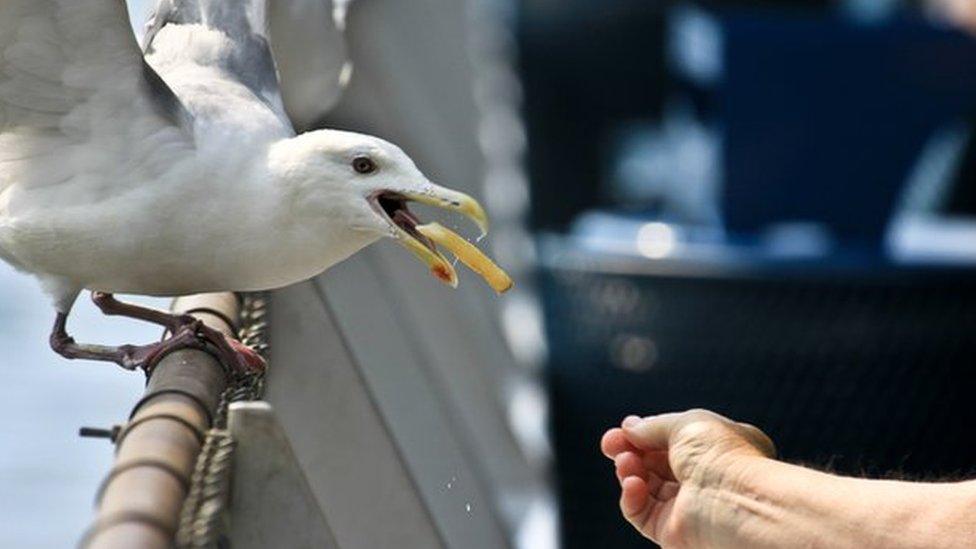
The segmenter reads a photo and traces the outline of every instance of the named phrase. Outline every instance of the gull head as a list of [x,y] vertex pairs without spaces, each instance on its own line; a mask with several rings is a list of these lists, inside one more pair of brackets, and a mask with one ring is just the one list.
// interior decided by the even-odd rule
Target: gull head
[[452,264],[438,250],[434,242],[417,229],[423,224],[409,208],[411,202],[424,204],[462,214],[474,222],[484,236],[488,229],[488,220],[484,210],[476,200],[465,194],[432,183],[399,147],[381,139],[367,135],[333,130],[318,130],[280,141],[273,146],[269,156],[269,164],[276,180],[284,186],[293,204],[292,211],[311,226],[326,226],[331,238],[356,242],[369,242],[382,237],[392,238],[422,261],[434,276],[452,287],[457,286],[457,274]]

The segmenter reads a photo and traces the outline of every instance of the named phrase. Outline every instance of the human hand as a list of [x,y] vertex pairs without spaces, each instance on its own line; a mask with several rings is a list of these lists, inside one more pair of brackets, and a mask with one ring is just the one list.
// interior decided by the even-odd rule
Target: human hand
[[621,427],[608,430],[601,439],[601,449],[606,456],[614,461],[617,477],[621,487],[620,507],[623,515],[641,534],[667,548],[722,546],[721,532],[712,531],[710,525],[716,523],[713,513],[722,512],[722,506],[713,506],[711,498],[725,483],[730,482],[740,469],[757,460],[775,456],[775,448],[768,436],[754,426],[736,422],[707,410],[693,410],[688,412],[665,414],[643,418],[630,416],[624,420]]

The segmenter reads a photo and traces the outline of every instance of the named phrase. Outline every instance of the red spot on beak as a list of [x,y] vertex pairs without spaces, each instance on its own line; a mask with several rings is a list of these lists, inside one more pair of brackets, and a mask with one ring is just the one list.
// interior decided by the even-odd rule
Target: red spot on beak
[[452,280],[450,272],[442,265],[437,265],[431,269],[433,275],[442,281],[449,284]]

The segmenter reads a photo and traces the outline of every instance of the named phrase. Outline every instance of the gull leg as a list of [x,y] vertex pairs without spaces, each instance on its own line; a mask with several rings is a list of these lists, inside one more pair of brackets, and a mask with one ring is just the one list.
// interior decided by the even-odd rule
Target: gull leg
[[165,345],[172,339],[179,340],[181,345],[185,345],[188,337],[197,338],[198,342],[209,343],[220,361],[226,366],[239,375],[260,371],[266,367],[264,359],[250,348],[235,339],[229,338],[219,330],[215,330],[189,315],[172,313],[117,300],[114,295],[104,292],[92,292],[92,300],[104,314],[114,316],[123,316],[157,324],[167,329],[174,337],[164,340],[160,343]]
[[199,343],[193,332],[187,332],[161,342],[142,346],[127,345],[117,346],[109,346],[77,343],[66,331],[67,313],[58,313],[49,339],[51,348],[63,357],[70,359],[79,359],[108,362],[114,362],[125,369],[130,370],[151,365],[153,361],[161,352],[170,350],[178,346],[186,346]]
[[145,321],[165,327],[172,334],[176,334],[180,328],[197,323],[197,319],[189,315],[176,314],[161,310],[118,301],[113,294],[97,291],[93,291],[91,295],[92,301],[105,315],[114,316],[122,316]]
[[114,347],[76,343],[66,332],[66,313],[59,313],[50,338],[52,348],[66,358],[114,362],[126,369],[151,368],[158,357],[172,350],[187,347],[208,347],[225,366],[239,376],[263,370],[266,366],[264,359],[251,349],[237,341],[227,337],[220,331],[209,327],[190,315],[172,313],[119,301],[112,294],[101,292],[92,292],[92,300],[104,314],[138,319],[165,327],[173,335],[156,343],[140,346],[126,345]]
[[163,326],[177,338],[188,332],[201,341],[210,344],[223,364],[239,375],[263,370],[266,366],[264,359],[251,349],[221,332],[207,326],[192,316],[184,314],[176,314],[160,310],[119,301],[111,293],[92,291],[92,300],[105,315],[130,317]]

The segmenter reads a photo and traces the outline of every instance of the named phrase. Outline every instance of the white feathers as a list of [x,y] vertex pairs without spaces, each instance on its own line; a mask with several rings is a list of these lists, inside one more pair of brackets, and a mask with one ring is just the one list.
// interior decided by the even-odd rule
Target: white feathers
[[[350,184],[349,153],[367,145],[390,156],[388,185],[400,184],[409,177],[426,181],[399,148],[356,134],[303,136],[299,147],[288,115],[302,127],[316,120],[339,96],[346,52],[328,0],[292,0],[269,3],[271,33],[281,54],[280,74],[295,81],[282,95],[263,31],[250,32],[261,11],[235,12],[263,5],[264,0],[160,0],[148,30],[146,58],[138,47],[121,0],[0,0],[0,258],[37,276],[59,310],[66,310],[81,288],[127,293],[171,295],[209,291],[264,289],[289,284],[314,275],[389,232],[389,227],[364,199],[375,189]],[[270,149],[296,156],[284,164],[302,168],[278,170],[267,161]],[[322,56],[304,54],[326,47]],[[380,176],[369,178],[375,185],[385,180]]]
[[96,174],[106,178],[119,177],[117,158],[139,158],[148,169],[156,163],[153,155],[166,154],[168,148],[157,146],[162,140],[189,146],[189,139],[174,124],[173,111],[165,111],[177,102],[160,81],[150,81],[151,70],[146,68],[131,32],[122,3],[109,0],[4,0],[0,5],[0,192],[14,193],[13,185],[25,188],[63,183],[70,174]]

